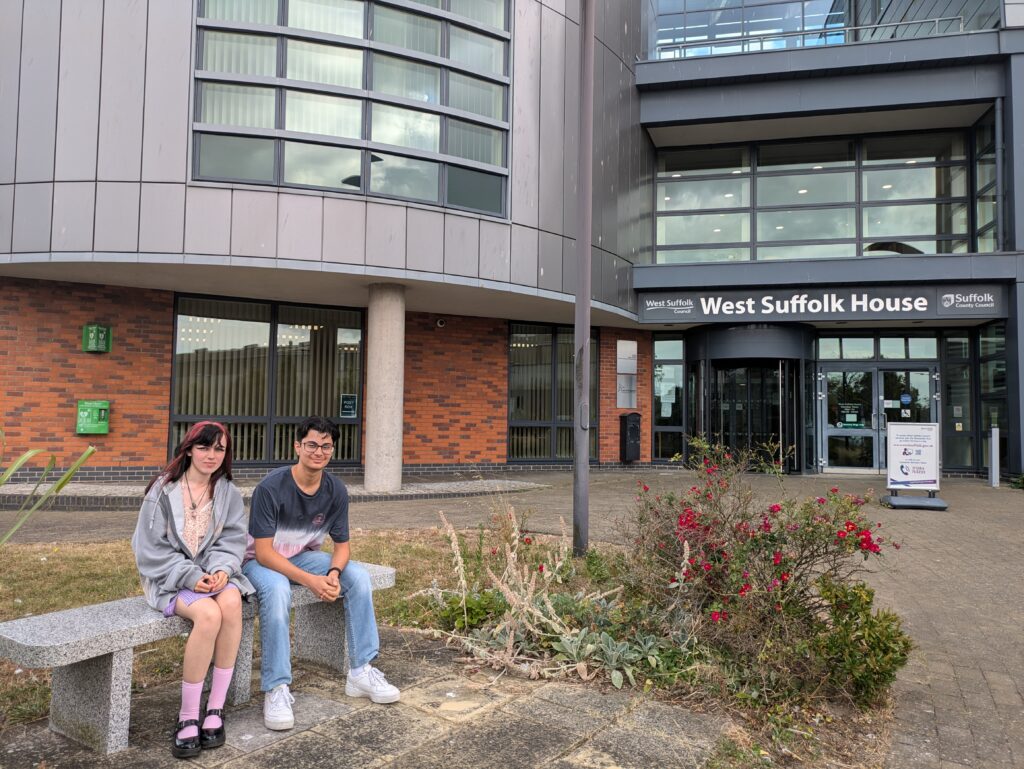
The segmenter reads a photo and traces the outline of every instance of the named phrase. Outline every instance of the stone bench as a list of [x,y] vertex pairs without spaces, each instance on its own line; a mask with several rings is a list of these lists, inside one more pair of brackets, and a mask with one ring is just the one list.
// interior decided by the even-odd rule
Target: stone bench
[[[108,755],[128,747],[133,647],[188,633],[192,623],[178,616],[167,618],[150,608],[141,596],[0,622],[0,656],[26,668],[52,668],[49,729]],[[343,601],[323,603],[304,587],[293,585],[294,633],[293,658],[325,665],[347,675],[348,660]],[[243,633],[227,703],[237,706],[250,700],[255,619],[258,613],[255,599],[243,603]],[[366,563],[373,590],[395,586],[395,569]]]

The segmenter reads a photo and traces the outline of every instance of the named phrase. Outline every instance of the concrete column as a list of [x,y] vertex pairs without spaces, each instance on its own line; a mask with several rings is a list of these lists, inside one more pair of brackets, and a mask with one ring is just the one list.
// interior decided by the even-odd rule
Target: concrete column
[[366,421],[366,441],[364,487],[369,492],[388,492],[400,490],[403,460],[402,450],[404,419],[404,383],[405,287],[397,284],[372,284],[369,288],[369,300],[367,324]]

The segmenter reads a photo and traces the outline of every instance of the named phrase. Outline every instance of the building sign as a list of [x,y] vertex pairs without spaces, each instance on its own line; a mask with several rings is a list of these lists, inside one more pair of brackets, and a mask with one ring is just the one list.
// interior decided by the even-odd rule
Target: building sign
[[796,290],[791,289],[755,290],[639,292],[639,321],[646,323],[733,323],[774,321],[897,320],[935,320],[945,318],[1004,318],[1007,313],[1006,291],[1002,285],[971,286],[855,287]]
[[939,424],[933,423],[888,422],[887,431],[887,488],[891,490],[911,488],[932,491],[939,490]]

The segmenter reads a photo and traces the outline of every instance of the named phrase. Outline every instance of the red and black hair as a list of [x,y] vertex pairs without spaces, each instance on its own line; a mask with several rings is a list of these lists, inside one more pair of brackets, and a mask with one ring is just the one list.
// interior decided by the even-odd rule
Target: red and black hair
[[223,424],[212,421],[202,421],[192,425],[176,448],[172,460],[150,482],[146,488],[147,493],[158,480],[164,483],[173,483],[180,479],[191,465],[191,456],[187,453],[195,446],[214,446],[220,441],[225,447],[224,461],[210,477],[210,494],[212,499],[214,486],[221,477],[232,480],[232,449],[229,435]]

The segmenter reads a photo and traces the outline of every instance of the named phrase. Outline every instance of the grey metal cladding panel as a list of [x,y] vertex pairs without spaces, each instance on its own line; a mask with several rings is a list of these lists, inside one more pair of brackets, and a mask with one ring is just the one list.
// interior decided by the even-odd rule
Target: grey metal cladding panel
[[353,264],[365,264],[367,227],[367,205],[364,201],[328,198],[324,198],[322,249],[324,261],[329,262]]
[[536,227],[538,223],[539,192],[540,88],[540,57],[537,53],[541,37],[540,20],[540,5],[534,0],[519,0],[515,5],[514,68],[512,92],[511,182],[511,199],[510,214],[513,222]]
[[278,193],[237,190],[232,192],[231,233],[231,255],[272,258],[276,256],[277,243]]
[[480,244],[479,219],[445,214],[444,262],[445,274],[477,277],[479,273],[479,248]]
[[562,247],[562,292],[571,294],[575,292],[576,280],[576,276],[578,268],[576,257],[576,239],[563,238]]
[[277,258],[284,259],[321,261],[323,217],[323,198],[316,196],[281,193],[278,200],[278,235]]
[[[1007,128],[1004,143],[1007,150],[1007,168],[1010,178],[1017,180],[1024,179],[1024,54],[1010,56],[1007,69],[1010,75],[1009,97],[1006,101],[1006,113],[1003,121]],[[1005,247],[1019,249],[1024,242],[1024,196],[1019,192],[1008,197],[1006,239]]]
[[16,181],[23,182],[48,181],[53,180],[58,74],[60,16],[60,0],[27,0],[24,9],[22,36],[21,76],[19,89]]
[[182,184],[154,184],[142,183],[141,194],[139,224],[139,252],[182,253],[184,245],[185,201],[186,187]]
[[480,272],[479,277],[482,279],[506,282],[510,281],[511,257],[511,236],[510,225],[482,220],[480,224]]
[[14,182],[15,162],[17,147],[17,133],[19,82],[21,63],[22,0],[0,0],[0,18],[5,21],[0,26],[0,184]]
[[566,10],[565,6],[566,6],[565,0],[542,0],[542,4],[564,17]]
[[537,287],[538,271],[538,231],[532,228],[514,224],[511,228],[511,282],[515,284]]
[[194,187],[187,187],[185,205],[185,253],[224,255],[229,253],[231,237],[231,215],[232,197],[231,190]]
[[444,272],[444,215],[439,212],[410,208],[407,211],[407,239],[406,256],[408,269],[412,270],[439,273]]
[[406,268],[406,210],[405,206],[368,203],[366,207],[366,265],[399,268]]
[[11,253],[28,252],[45,252],[50,250],[51,224],[53,197],[53,183],[38,183],[15,185],[12,243]]
[[53,199],[51,249],[55,251],[92,251],[96,184],[92,182],[59,182],[54,184]]
[[192,68],[191,52],[192,20],[192,3],[156,0],[150,4],[148,23],[148,39],[146,53],[142,177],[146,181],[186,181],[190,114],[189,91]]
[[103,0],[75,0],[64,4],[61,23],[60,59],[56,133],[55,179],[59,181],[92,180],[96,178],[97,133],[99,112],[100,58],[102,47]]
[[[136,182],[99,182],[96,186],[95,250],[116,252],[139,251],[139,225],[140,185]],[[182,220],[178,219],[177,224],[180,232]]]
[[877,109],[987,100],[1005,95],[1003,67],[995,64],[928,70],[906,70],[875,75],[867,74],[783,81],[767,81],[686,89],[682,91],[648,91],[641,94],[641,119],[645,125],[723,119],[742,119],[751,117]]
[[566,31],[564,142],[565,151],[563,162],[564,181],[563,186],[564,201],[562,233],[575,238],[578,194],[577,186],[578,182],[579,110],[580,96],[579,84],[580,76],[580,28],[577,24],[567,23]]
[[541,12],[541,45],[540,122],[539,171],[540,175],[539,194],[539,227],[552,232],[562,232],[564,200],[563,187],[564,174],[563,161],[567,149],[564,141],[565,107],[565,21],[564,17],[543,6]]
[[11,240],[13,229],[14,201],[14,186],[10,184],[4,184],[0,186],[0,253],[9,253],[11,248]]
[[557,235],[541,231],[539,235],[539,260],[538,283],[539,288],[557,291],[562,291],[563,275],[562,263],[563,259],[562,248],[562,238]]
[[136,181],[140,179],[144,91],[146,66],[147,3],[143,0],[120,0],[105,5],[100,105],[97,179],[109,181]]
[[564,4],[565,8],[565,16],[573,22],[578,24],[580,21],[580,16],[581,0],[565,0]]

